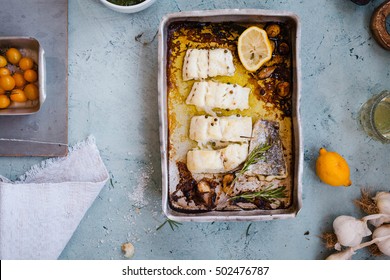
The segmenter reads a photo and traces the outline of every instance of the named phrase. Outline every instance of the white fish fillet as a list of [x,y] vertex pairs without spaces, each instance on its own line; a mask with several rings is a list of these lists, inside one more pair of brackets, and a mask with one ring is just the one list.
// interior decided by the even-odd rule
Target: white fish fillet
[[227,172],[236,168],[242,163],[244,162],[247,157],[248,153],[248,144],[232,144],[222,149],[218,150],[192,150],[187,153],[187,164],[188,170],[194,173],[220,173]]
[[233,110],[237,109],[244,110],[249,108],[249,94],[252,89],[235,84],[229,84],[210,81],[203,81],[199,82],[194,83],[190,93],[187,98],[186,103],[190,105],[195,105],[199,109],[204,110],[207,112],[211,109],[216,108]]
[[246,142],[248,141],[252,134],[252,117],[240,117],[236,116],[222,117],[215,117],[204,115],[200,116],[195,116],[191,119],[189,137],[193,140],[203,144],[214,141]]
[[234,75],[235,69],[233,62],[233,56],[230,50],[226,49],[213,49],[209,50],[205,49],[188,49],[185,56],[183,66],[183,71],[182,73],[184,81],[195,79],[204,79],[208,77],[223,76],[230,76]]

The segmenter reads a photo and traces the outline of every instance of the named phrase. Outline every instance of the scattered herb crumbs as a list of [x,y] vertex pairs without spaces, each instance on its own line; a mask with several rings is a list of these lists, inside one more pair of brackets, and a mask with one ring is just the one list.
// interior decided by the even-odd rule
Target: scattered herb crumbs
[[253,223],[250,223],[247,228],[246,231],[246,236],[249,236],[249,230],[252,224]]
[[112,187],[113,189],[114,187],[114,186],[112,178],[110,178],[110,183]]

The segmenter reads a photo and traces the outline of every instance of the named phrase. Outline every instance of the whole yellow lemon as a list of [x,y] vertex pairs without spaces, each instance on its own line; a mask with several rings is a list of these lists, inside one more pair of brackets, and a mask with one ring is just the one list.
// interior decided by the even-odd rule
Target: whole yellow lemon
[[326,184],[333,186],[343,186],[348,187],[353,183],[350,179],[350,170],[348,164],[344,158],[339,154],[335,152],[329,152],[324,148],[319,149],[319,155],[316,162],[316,173],[320,180]]

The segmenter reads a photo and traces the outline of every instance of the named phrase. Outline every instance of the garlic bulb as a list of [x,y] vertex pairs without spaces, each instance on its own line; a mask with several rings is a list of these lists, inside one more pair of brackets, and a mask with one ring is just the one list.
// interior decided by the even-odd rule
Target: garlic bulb
[[376,227],[378,227],[385,223],[389,223],[390,221],[390,193],[388,192],[378,192],[374,198],[372,199],[374,200],[379,211],[379,213],[384,214],[386,214],[382,216],[371,220],[370,223]]
[[349,216],[344,216],[344,215],[336,218],[333,223],[333,228],[339,242],[335,246],[335,250],[341,250],[340,245],[350,247],[356,246],[361,243],[362,239],[367,236],[371,235],[371,232],[368,227],[365,220],[359,220],[353,217]]
[[341,252],[335,253],[327,257],[326,260],[348,260],[352,258],[356,251],[361,249],[373,245],[371,244],[376,244],[381,252],[386,255],[390,256],[390,224],[388,225],[384,225],[380,227],[375,230],[372,236],[373,239],[367,242],[359,244],[353,247],[350,247]]
[[327,257],[326,260],[348,260],[352,259],[352,255],[356,253],[355,252],[352,248],[349,248],[345,250],[337,253],[335,253]]
[[385,214],[390,214],[390,192],[378,192],[374,198],[372,199],[375,201],[380,213]]
[[376,242],[376,244],[381,252],[386,255],[389,256],[390,256],[390,224],[385,224],[387,225],[383,225],[375,229],[372,236],[373,239],[381,239],[381,240]]

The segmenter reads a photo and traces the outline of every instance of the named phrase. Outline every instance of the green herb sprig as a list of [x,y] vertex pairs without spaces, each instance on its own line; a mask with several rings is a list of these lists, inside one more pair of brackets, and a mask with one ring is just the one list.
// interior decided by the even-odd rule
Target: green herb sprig
[[173,232],[177,227],[178,229],[179,225],[183,225],[179,222],[177,222],[172,220],[168,218],[160,225],[160,226],[156,228],[156,231],[160,230],[164,225],[168,223],[172,230]]
[[244,199],[248,201],[253,202],[256,198],[260,198],[269,201],[273,199],[277,199],[286,198],[287,196],[286,192],[286,188],[285,186],[281,186],[277,188],[273,188],[273,187],[274,186],[270,185],[265,187],[261,190],[257,192],[245,192],[239,195],[238,195],[231,198],[229,199],[232,200]]
[[270,149],[272,145],[269,142],[264,144],[256,146],[250,153],[247,158],[241,170],[237,172],[234,181],[240,176],[244,174],[248,170],[251,165],[255,164],[260,160],[264,159],[264,153]]

